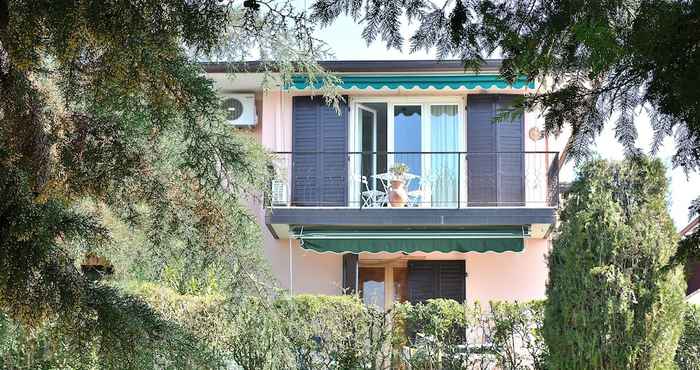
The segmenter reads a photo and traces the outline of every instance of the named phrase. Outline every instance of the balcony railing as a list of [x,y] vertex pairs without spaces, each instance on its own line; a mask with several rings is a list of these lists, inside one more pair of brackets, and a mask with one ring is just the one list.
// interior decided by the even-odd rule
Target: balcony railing
[[[406,208],[517,207],[557,207],[559,199],[559,158],[557,152],[532,151],[528,152],[283,152],[275,153],[274,168],[275,174],[268,206],[277,207],[342,207],[365,208],[393,207]],[[403,181],[404,196],[394,194]]]

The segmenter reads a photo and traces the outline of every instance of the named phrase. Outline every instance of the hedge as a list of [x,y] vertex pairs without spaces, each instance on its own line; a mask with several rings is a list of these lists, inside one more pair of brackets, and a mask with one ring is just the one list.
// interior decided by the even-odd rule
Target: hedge
[[[158,310],[190,331],[198,333],[198,337],[220,356],[220,365],[229,368],[256,369],[547,369],[548,351],[542,337],[544,301],[521,303],[493,302],[482,306],[478,304],[460,304],[452,300],[437,299],[418,304],[400,303],[387,313],[363,304],[355,296],[282,296],[273,300],[248,297],[233,302],[217,296],[201,297],[183,295],[148,284],[137,289]],[[0,368],[32,368],[41,363],[42,368],[78,368],[78,360],[55,345],[58,338],[52,337],[50,327],[42,328],[36,333],[19,332],[0,314]],[[687,310],[684,334],[675,357],[679,370],[700,369],[700,310],[696,307]],[[34,358],[34,366],[27,366],[27,358]],[[38,340],[32,347],[26,345]]]

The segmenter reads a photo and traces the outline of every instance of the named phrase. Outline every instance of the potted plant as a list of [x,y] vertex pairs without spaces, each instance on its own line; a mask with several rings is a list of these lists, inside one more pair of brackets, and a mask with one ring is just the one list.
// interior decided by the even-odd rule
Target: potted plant
[[388,195],[389,204],[393,207],[404,207],[408,201],[408,194],[405,187],[406,182],[405,175],[409,170],[409,167],[403,163],[395,163],[389,170],[391,177],[390,181],[391,189]]

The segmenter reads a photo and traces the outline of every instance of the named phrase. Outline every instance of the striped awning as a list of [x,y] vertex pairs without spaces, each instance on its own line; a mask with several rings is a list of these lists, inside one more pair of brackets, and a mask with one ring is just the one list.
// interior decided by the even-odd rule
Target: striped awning
[[[382,91],[409,90],[442,90],[465,91],[477,89],[516,89],[535,88],[535,82],[529,81],[524,77],[518,78],[512,85],[496,74],[459,74],[441,75],[437,74],[423,75],[405,74],[407,75],[340,75],[341,82],[339,88],[343,90],[373,90]],[[313,90],[321,88],[321,81],[316,81],[312,84],[306,76],[298,75],[293,77],[288,89],[305,90],[309,89]]]
[[390,253],[437,252],[447,253],[452,252],[459,252],[463,253],[472,252],[519,252],[524,250],[524,240],[528,235],[529,231],[527,227],[506,227],[502,228],[446,230],[442,229],[426,230],[379,230],[375,229],[365,230],[296,230],[294,236],[301,241],[302,248],[320,252],[347,253],[375,253],[386,252]]

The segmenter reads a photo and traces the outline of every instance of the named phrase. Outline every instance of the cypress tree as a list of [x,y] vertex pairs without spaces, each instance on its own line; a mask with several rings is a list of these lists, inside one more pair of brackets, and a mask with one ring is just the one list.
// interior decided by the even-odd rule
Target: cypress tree
[[560,217],[561,224],[548,260],[550,270],[547,291],[548,298],[545,312],[544,337],[550,351],[549,367],[553,369],[665,369],[674,367],[673,358],[683,326],[684,294],[685,284],[680,268],[668,266],[669,259],[676,251],[678,238],[666,206],[667,184],[664,165],[659,161],[640,157],[622,162],[592,161],[582,167],[566,198]]

